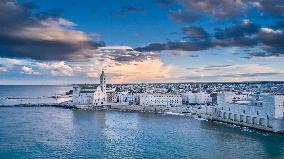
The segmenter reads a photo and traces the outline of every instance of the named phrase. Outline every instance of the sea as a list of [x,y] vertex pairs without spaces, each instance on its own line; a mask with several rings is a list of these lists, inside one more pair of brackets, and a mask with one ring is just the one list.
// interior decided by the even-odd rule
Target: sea
[[[284,135],[270,133],[223,123],[206,121],[173,114],[162,114],[131,112],[107,111],[92,111],[69,109],[50,107],[20,107],[0,106],[0,159],[51,158],[141,158],[162,158],[160,159],[175,158],[211,159],[258,159],[267,158],[284,159]],[[57,94],[64,93],[70,90],[72,86],[0,86],[0,96],[3,100],[7,97],[27,97],[50,96]]]
[[[66,93],[71,90],[72,90],[72,85],[0,85],[0,106],[7,106],[23,104],[41,104],[48,103],[46,104],[55,103],[60,103],[71,99],[72,98],[65,97]],[[60,97],[59,96],[63,98],[57,98],[55,97]]]

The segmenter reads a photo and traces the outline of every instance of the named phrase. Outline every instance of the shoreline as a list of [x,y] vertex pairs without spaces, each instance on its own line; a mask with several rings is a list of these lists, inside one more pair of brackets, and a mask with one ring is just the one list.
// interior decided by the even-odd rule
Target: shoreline
[[[43,104],[25,104],[5,105],[0,105],[0,108],[22,107],[51,107],[67,109],[79,110],[88,111],[108,111],[127,112],[148,113],[154,114],[158,114],[172,116],[177,116],[191,118],[195,120],[199,120],[209,122],[215,122],[221,124],[225,124],[228,126],[235,126],[244,128],[248,128],[252,130],[256,130],[258,131],[265,132],[273,134],[283,134],[283,132],[275,132],[268,129],[264,129],[259,127],[254,127],[235,122],[230,122],[215,118],[210,115],[198,113],[186,112],[177,112],[171,111],[168,109],[161,110],[157,111],[158,110],[152,111],[154,110],[133,109],[119,108],[117,107],[122,107],[125,105],[118,105],[117,104],[115,108],[111,108],[114,106],[112,105],[97,107],[96,109],[92,108],[86,108],[84,109],[76,107],[73,105],[59,104],[53,103],[49,104],[45,104],[41,103]],[[136,106],[142,108],[146,106]]]

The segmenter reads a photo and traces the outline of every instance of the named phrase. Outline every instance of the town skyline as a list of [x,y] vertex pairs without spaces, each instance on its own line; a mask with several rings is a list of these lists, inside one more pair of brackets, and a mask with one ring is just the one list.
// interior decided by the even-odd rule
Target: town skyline
[[284,39],[283,20],[284,14],[283,1],[277,0],[253,0],[249,1],[239,0],[216,0],[212,1],[204,0],[143,0],[138,2],[129,0],[118,1],[110,0],[102,2],[88,0],[81,2],[75,0],[65,1],[52,0],[48,1],[40,0],[5,0],[0,2],[0,84],[57,84],[92,83],[98,80],[100,71],[104,69],[110,83],[153,83],[186,82],[231,82],[254,81],[284,81],[284,52],[283,47]]

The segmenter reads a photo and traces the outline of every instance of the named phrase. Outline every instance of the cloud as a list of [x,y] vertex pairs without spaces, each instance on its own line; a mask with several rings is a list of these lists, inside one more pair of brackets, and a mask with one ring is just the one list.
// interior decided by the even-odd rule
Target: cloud
[[264,11],[278,17],[284,17],[284,1],[282,0],[265,0],[259,1],[255,0],[254,2],[258,4],[257,7],[263,11]]
[[256,80],[267,79],[267,77],[271,76],[280,75],[284,75],[283,73],[279,73],[274,72],[270,73],[242,73],[238,74],[222,75],[217,75],[199,76],[187,76],[183,78],[186,80],[190,80],[207,81],[229,81],[236,82],[249,81]]
[[238,17],[249,14],[248,12],[254,9],[261,13],[276,17],[280,17],[280,18],[284,16],[284,1],[280,0],[157,0],[157,3],[164,7],[165,6],[176,6],[176,5],[180,6],[179,9],[170,11],[169,14],[172,19],[178,22],[191,22],[207,17],[211,17],[218,20],[223,19],[227,19],[231,18]]
[[0,72],[6,72],[8,70],[6,66],[2,64],[0,64]]
[[166,79],[170,78],[170,73],[172,66],[164,63],[160,60],[156,53],[150,52],[142,52],[134,51],[131,47],[125,46],[110,46],[106,47],[98,48],[98,57],[93,57],[90,61],[76,64],[72,64],[72,68],[77,71],[73,73],[83,73],[89,77],[98,77],[98,73],[102,70],[104,70],[107,72],[108,78],[111,82],[116,83],[139,82],[148,82],[163,81]]
[[41,73],[34,71],[32,67],[24,66],[21,68],[22,72],[20,72],[24,74],[37,75]]
[[[88,76],[93,78],[99,76],[98,74],[101,70],[105,70],[107,72],[108,80],[113,83],[145,82],[151,82],[174,81],[234,81],[257,80],[266,80],[272,77],[284,76],[283,72],[278,71],[274,69],[267,65],[250,64],[236,65],[229,64],[215,65],[210,65],[202,67],[189,68],[185,69],[179,67],[175,65],[165,64],[161,59],[157,58],[147,58],[143,60],[135,60],[133,59],[126,62],[118,60],[115,58],[104,58],[104,60],[100,60],[97,58],[93,58],[89,63],[75,65],[71,66],[78,71],[84,73]],[[121,47],[120,51],[125,53],[118,53],[121,54],[127,54],[127,50],[131,51],[131,48],[127,47]],[[107,49],[103,49],[106,54],[110,54],[108,53],[111,52],[111,47]],[[120,49],[113,47],[114,50],[118,51]]]
[[270,28],[261,28],[257,35],[258,41],[259,39],[259,44],[262,46],[260,51],[254,52],[249,52],[250,57],[260,57],[277,56],[284,56],[284,50],[283,46],[284,40],[284,33],[280,30],[274,30]]
[[187,41],[170,41],[166,43],[152,43],[148,45],[149,46],[135,48],[135,50],[140,51],[157,51],[170,50],[187,51],[194,51],[205,50],[212,47],[212,45],[211,41],[193,41],[195,42]]
[[74,23],[60,17],[59,12],[61,11],[52,10],[37,13],[32,10],[34,7],[32,2],[28,4],[24,3],[19,4],[12,0],[0,1],[0,9],[2,13],[0,16],[0,57],[15,58],[28,58],[38,60],[78,60],[93,57],[89,50],[93,50],[100,46],[104,45],[103,43],[93,42],[85,33],[72,29],[75,25]]
[[[148,59],[144,61],[133,61],[126,63],[122,64],[120,63],[116,63],[115,61],[108,59],[100,66],[97,66],[97,67],[102,68],[106,71],[109,78],[113,83],[121,83],[136,82],[134,83],[141,82],[150,82],[165,81],[165,79],[169,79],[171,77],[170,74],[172,67],[171,65],[164,64],[161,60],[157,59]],[[92,77],[97,77],[97,74],[98,70],[94,70],[92,71],[88,71],[88,75]],[[91,67],[95,68],[96,66],[96,65],[95,65]]]
[[212,65],[205,67],[204,70],[220,70],[225,68],[228,67],[233,66],[231,65]]
[[158,1],[159,4],[178,4],[183,8],[175,11],[171,11],[169,15],[170,15],[172,19],[178,22],[191,22],[197,20],[206,15],[219,19],[222,18],[229,18],[242,15],[246,12],[247,8],[247,3],[246,3],[241,0],[189,0],[178,0],[174,1],[166,1],[162,3]]
[[[249,58],[256,56],[268,57],[269,56],[284,56],[284,50],[283,46],[284,40],[284,31],[270,28],[262,27],[249,21],[246,19],[241,21],[237,24],[234,24],[228,27],[215,29],[214,35],[211,35],[202,28],[193,26],[187,27],[183,27],[182,30],[185,36],[183,40],[175,41],[169,41],[165,43],[151,43],[147,46],[141,47],[136,48],[135,50],[142,51],[162,51],[166,50],[183,51],[195,51],[206,50],[211,48],[222,47],[242,47],[247,53]],[[253,48],[259,48],[258,52]]]
[[122,16],[126,16],[127,14],[134,13],[143,12],[144,10],[145,9],[141,6],[137,6],[127,5],[125,6],[124,6],[118,11],[114,11],[109,14],[112,16],[120,16],[118,17]]
[[104,59],[107,58],[113,60],[117,62],[123,63],[135,61],[140,61],[140,62],[144,61],[148,59],[154,59],[158,57],[158,55],[157,53],[149,52],[141,52],[133,50],[131,47],[125,46],[109,46],[107,47],[100,47],[97,51],[97,53],[101,55],[100,58]]
[[243,37],[247,37],[252,35],[258,32],[259,28],[259,26],[250,22],[249,20],[242,20],[239,24],[235,24],[229,27],[222,29],[216,29],[215,35],[215,38],[220,40],[234,38],[234,39]]
[[67,65],[64,61],[62,61],[58,62],[44,63],[38,62],[34,64],[43,72],[47,72],[46,73],[51,75],[54,76],[72,76],[74,75],[74,71],[71,66]]
[[185,56],[192,57],[195,58],[200,56],[196,54],[191,53],[193,52],[187,51],[174,50],[172,51],[163,51],[159,54],[170,54],[176,56]]
[[11,65],[22,65],[23,63],[23,61],[21,60],[15,59],[11,59],[7,58],[6,61]]
[[215,65],[203,67],[191,68],[187,68],[186,71],[188,75],[181,76],[180,78],[186,80],[210,81],[236,81],[255,80],[262,80],[269,79],[269,77],[274,76],[284,75],[284,72],[277,71],[270,67],[266,65],[250,64],[245,64],[243,65]]
[[183,27],[182,30],[185,35],[194,40],[201,40],[205,39],[209,37],[209,33],[207,33],[202,27],[190,26],[186,26],[188,27]]

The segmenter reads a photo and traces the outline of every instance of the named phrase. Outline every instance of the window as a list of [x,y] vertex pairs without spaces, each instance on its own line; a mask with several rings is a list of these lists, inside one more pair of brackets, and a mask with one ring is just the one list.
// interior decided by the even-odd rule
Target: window
[[257,110],[257,115],[259,115],[259,112]]
[[243,114],[245,114],[245,110],[243,110]]

